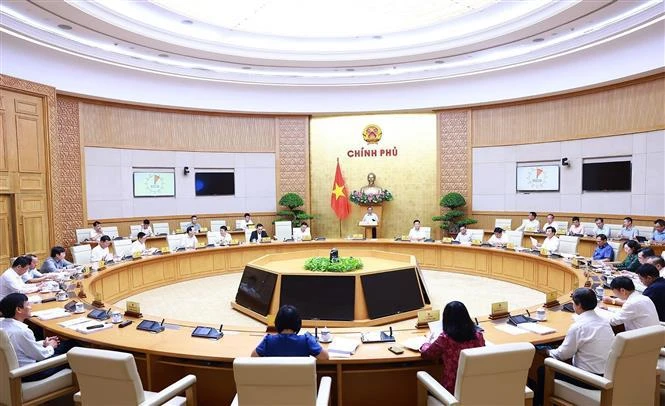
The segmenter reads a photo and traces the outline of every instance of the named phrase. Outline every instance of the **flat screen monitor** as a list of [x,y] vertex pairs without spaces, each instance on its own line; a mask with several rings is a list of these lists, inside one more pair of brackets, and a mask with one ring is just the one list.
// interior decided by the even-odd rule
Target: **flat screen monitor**
[[612,162],[583,163],[582,172],[582,187],[583,191],[631,191],[632,168],[631,161],[616,161]]
[[415,268],[404,269],[360,276],[361,280],[368,312],[370,319],[374,319],[382,317],[419,309],[424,306],[423,298],[420,289],[420,283],[417,276],[417,272]]
[[559,191],[559,165],[522,165],[517,166],[516,185],[517,192],[540,192]]
[[133,185],[134,197],[171,197],[175,196],[175,175],[173,171],[135,171],[133,174]]
[[248,266],[246,266],[243,272],[235,300],[236,303],[264,316],[268,315],[278,275]]
[[196,196],[210,196],[235,195],[235,185],[234,172],[195,172],[195,192]]
[[349,321],[354,320],[355,290],[355,277],[334,275],[328,276],[322,276],[282,275],[281,281],[280,306],[287,304],[295,306],[303,319],[338,320]]

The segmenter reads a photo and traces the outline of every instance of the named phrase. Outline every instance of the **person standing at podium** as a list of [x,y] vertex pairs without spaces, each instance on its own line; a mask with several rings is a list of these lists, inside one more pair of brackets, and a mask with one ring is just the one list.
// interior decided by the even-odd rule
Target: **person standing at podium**
[[[370,225],[374,225],[378,224],[379,219],[377,215],[373,211],[373,210],[372,206],[368,206],[365,214],[363,217],[361,222],[364,224]],[[376,239],[377,237],[377,231],[375,226],[371,228],[372,232],[372,239]]]

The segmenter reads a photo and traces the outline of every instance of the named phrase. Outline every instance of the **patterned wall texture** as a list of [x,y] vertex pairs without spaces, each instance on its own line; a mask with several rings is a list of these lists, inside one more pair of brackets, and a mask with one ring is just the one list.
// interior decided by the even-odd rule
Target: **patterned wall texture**
[[440,195],[452,192],[458,192],[464,196],[467,201],[467,210],[471,209],[471,150],[469,126],[469,111],[457,110],[437,112],[438,129],[439,171],[439,181]]
[[75,243],[76,228],[80,228],[85,223],[83,203],[84,202],[82,186],[83,176],[82,172],[79,118],[79,102],[75,99],[64,96],[57,96],[57,149],[51,151],[51,157],[55,156],[56,165],[52,165],[52,185],[55,193],[57,189],[58,199],[54,201],[54,216],[59,225],[56,229],[56,243],[67,247]]
[[277,144],[278,144],[276,168],[277,174],[277,182],[276,195],[278,200],[286,193],[293,192],[299,194],[305,202],[307,212],[310,208],[309,175],[309,117],[280,117],[276,118],[277,136]]

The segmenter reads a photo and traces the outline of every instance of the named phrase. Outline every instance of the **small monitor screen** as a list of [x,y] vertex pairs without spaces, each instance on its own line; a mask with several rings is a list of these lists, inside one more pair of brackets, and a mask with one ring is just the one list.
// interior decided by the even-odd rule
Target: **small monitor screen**
[[195,172],[195,192],[196,196],[208,196],[231,195],[235,195],[235,185],[234,172]]
[[268,315],[273,294],[278,275],[248,266],[246,266],[243,273],[235,299],[236,303],[264,316]]
[[632,178],[631,161],[615,161],[611,162],[583,163],[582,172],[582,191],[631,191],[631,180]]
[[417,276],[417,272],[415,268],[406,269],[366,275],[361,276],[362,284],[369,317],[373,319],[419,309],[424,306],[423,298],[420,289],[420,283]]
[[349,321],[354,319],[355,291],[355,276],[340,276],[336,275],[324,276],[283,275],[281,281],[280,306],[288,304],[296,307],[303,319],[338,320]]
[[133,173],[133,181],[134,197],[171,197],[175,196],[175,175],[173,171],[138,171]]

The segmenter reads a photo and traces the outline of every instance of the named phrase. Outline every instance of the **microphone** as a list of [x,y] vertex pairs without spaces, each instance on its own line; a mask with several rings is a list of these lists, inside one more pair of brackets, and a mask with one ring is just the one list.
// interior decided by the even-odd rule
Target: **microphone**
[[530,313],[528,309],[526,309],[526,310],[528,317],[530,317]]
[[391,325],[389,328],[389,330],[390,334],[389,334],[392,338],[393,334],[393,329]]
[[222,332],[223,326],[223,324],[220,324],[219,331],[220,332]]

